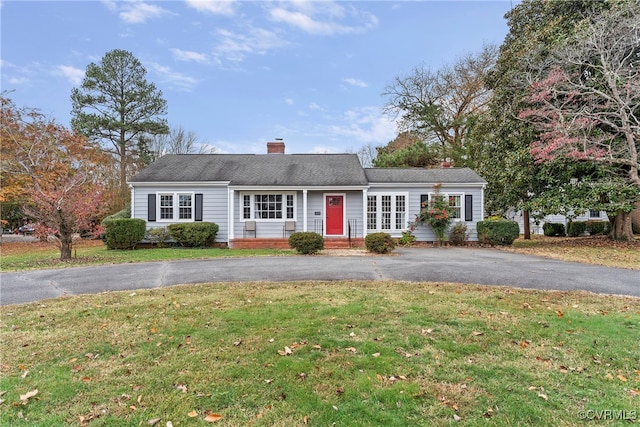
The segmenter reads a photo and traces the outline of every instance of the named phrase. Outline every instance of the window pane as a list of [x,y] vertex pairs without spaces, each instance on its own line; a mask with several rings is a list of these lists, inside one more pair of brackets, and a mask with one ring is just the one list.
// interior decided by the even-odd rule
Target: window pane
[[367,201],[367,230],[376,230],[376,196],[368,196]]
[[397,195],[396,197],[395,228],[398,229],[405,229],[405,196],[401,195]]
[[183,195],[179,195],[179,219],[192,219],[192,198],[191,194],[187,195],[181,194]]
[[160,219],[173,219],[173,195],[168,195],[160,195]]
[[449,205],[454,208],[454,212],[453,217],[455,219],[460,219],[461,217],[461,196],[459,195],[450,195],[448,199],[449,199]]
[[293,195],[289,194],[286,197],[286,210],[287,214],[286,218],[289,219],[293,219],[294,217],[294,199]]
[[[258,194],[254,196],[254,216],[258,219],[279,219],[283,218],[282,194],[266,194],[262,195]],[[293,207],[291,207],[291,215],[293,218]]]
[[391,195],[382,195],[381,198],[381,229],[386,230],[391,229]]
[[251,217],[251,199],[249,195],[244,195],[243,198],[243,218],[246,219],[250,219]]

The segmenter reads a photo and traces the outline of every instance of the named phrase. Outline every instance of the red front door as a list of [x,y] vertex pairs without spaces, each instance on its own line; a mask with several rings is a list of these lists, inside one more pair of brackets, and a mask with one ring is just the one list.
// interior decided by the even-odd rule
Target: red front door
[[338,196],[332,195],[330,196],[326,196],[326,205],[325,209],[326,215],[326,235],[344,235],[344,203],[343,196]]

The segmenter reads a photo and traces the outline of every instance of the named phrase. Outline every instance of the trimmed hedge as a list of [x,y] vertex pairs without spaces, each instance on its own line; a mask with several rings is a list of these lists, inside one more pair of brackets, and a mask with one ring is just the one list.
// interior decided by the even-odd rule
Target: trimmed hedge
[[143,219],[129,218],[107,218],[102,223],[105,228],[104,241],[108,249],[132,249],[144,239],[146,232],[146,223]]
[[290,235],[288,241],[290,247],[294,249],[299,253],[304,254],[316,254],[324,248],[324,239],[320,234],[313,232],[295,232]]
[[565,228],[564,224],[560,223],[552,223],[546,222],[543,226],[543,234],[546,236],[564,236],[565,234]]
[[180,245],[186,247],[204,247],[212,245],[214,243],[219,227],[216,223],[208,222],[194,222],[192,223],[184,223],[172,224],[168,226],[171,237]]
[[381,254],[387,253],[393,251],[395,248],[395,242],[390,234],[382,232],[375,233],[369,234],[365,237],[365,246],[368,251]]
[[511,245],[516,238],[518,237],[520,232],[518,223],[516,221],[504,220],[492,220],[488,221],[481,221],[477,223],[477,231],[479,242],[492,245]]
[[586,231],[591,235],[601,235],[608,234],[610,230],[610,222],[606,221],[586,221]]
[[586,230],[586,222],[582,221],[573,221],[569,223],[567,233],[570,237],[576,237],[584,234]]

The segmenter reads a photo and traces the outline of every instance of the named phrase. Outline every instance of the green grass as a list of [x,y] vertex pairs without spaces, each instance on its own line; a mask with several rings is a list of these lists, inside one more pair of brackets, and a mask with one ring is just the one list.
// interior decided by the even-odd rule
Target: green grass
[[178,247],[138,249],[134,250],[109,250],[99,241],[84,241],[74,252],[72,259],[64,262],[59,260],[60,254],[57,248],[49,244],[40,242],[19,244],[13,243],[4,243],[1,248],[0,267],[3,271],[16,271],[47,268],[60,268],[72,266],[144,262],[190,259],[202,259],[218,257],[240,257],[270,255],[284,255],[294,253],[288,249],[237,249],[215,248],[182,248]]
[[[364,282],[324,282],[213,284],[63,298],[38,303],[1,307],[0,425],[50,426],[55,425],[123,426],[148,425],[149,420],[160,419],[158,425],[202,425],[208,412],[222,416],[216,425],[235,426],[345,425],[352,426],[458,425],[473,426],[533,425],[558,426],[586,425],[580,411],[617,410],[631,417],[640,406],[640,299],[629,297],[606,297],[578,292],[547,292],[464,285]],[[627,425],[619,420],[598,420],[596,425]],[[23,402],[19,396],[35,389],[39,393]]]

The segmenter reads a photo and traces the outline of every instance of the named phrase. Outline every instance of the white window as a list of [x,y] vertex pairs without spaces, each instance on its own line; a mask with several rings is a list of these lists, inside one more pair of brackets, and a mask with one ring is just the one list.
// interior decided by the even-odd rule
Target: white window
[[408,225],[408,213],[406,208],[408,195],[403,193],[399,194],[373,194],[369,193],[367,200],[367,230],[372,231],[399,232],[407,229]]
[[265,193],[255,194],[241,193],[242,207],[242,219],[249,220],[253,219],[260,220],[276,220],[295,219],[295,193]]
[[[453,208],[453,213],[452,220],[463,220],[462,214],[464,211],[464,194],[448,193],[439,193],[443,198],[449,202],[449,206]],[[422,201],[421,208],[427,207],[427,203],[431,203],[432,199],[435,195],[434,193],[428,193],[428,202],[424,201],[424,196],[420,197]]]
[[193,221],[194,207],[194,200],[193,193],[160,193],[157,198],[160,216],[159,221]]
[[448,197],[449,206],[452,207],[454,212],[452,218],[454,219],[458,219],[458,220],[462,218],[461,214],[462,210],[462,196],[458,194],[450,194],[446,197]]

